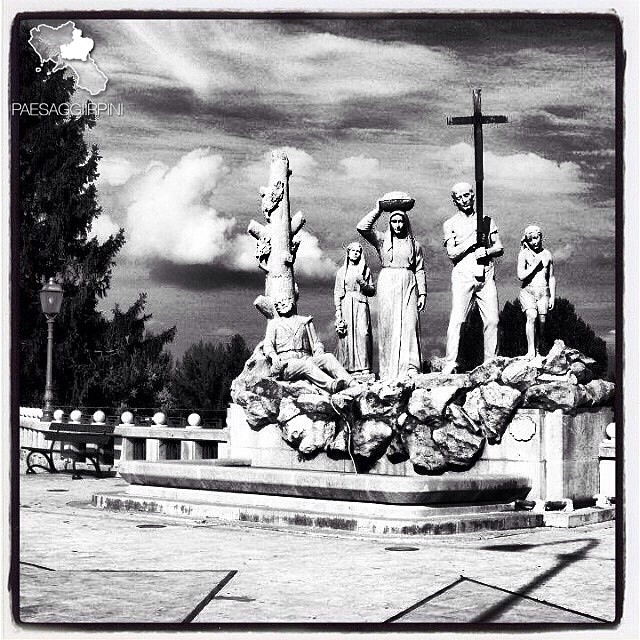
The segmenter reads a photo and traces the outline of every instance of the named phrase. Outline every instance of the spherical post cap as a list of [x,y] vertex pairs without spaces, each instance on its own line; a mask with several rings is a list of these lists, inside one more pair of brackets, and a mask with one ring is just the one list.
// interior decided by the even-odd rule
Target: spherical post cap
[[97,424],[104,424],[106,421],[106,416],[105,412],[101,410],[96,410],[98,411],[95,411],[92,417],[93,418],[93,422]]
[[128,425],[132,425],[134,422],[134,418],[133,414],[129,411],[126,411],[121,414],[121,422],[124,424]]
[[76,409],[71,412],[69,417],[70,421],[75,422],[80,422],[81,418],[82,418],[82,414],[80,410]]
[[605,430],[607,437],[611,439],[615,439],[616,435],[616,427],[615,422],[610,422],[607,426]]
[[201,425],[201,419],[200,415],[196,413],[193,413],[188,416],[187,421],[189,426],[194,428],[202,426]]
[[54,411],[53,416],[54,421],[59,422],[61,422],[64,416],[64,412],[62,409],[58,409]]
[[162,412],[156,412],[153,417],[152,420],[155,425],[165,425],[166,423],[166,415]]

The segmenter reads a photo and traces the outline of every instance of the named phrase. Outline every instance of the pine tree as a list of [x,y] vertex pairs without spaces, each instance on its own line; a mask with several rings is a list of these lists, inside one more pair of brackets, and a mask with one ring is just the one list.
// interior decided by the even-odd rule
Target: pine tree
[[89,406],[97,406],[103,404],[108,407],[129,408],[140,407],[159,408],[158,396],[169,383],[172,371],[173,362],[170,354],[164,350],[164,346],[174,338],[176,331],[175,326],[156,335],[145,329],[145,324],[152,318],[152,314],[145,314],[146,294],[142,293],[128,310],[122,312],[117,304],[112,311],[113,317],[106,326],[99,348],[92,356],[91,366],[87,367],[86,375],[78,379],[84,387],[80,391]]

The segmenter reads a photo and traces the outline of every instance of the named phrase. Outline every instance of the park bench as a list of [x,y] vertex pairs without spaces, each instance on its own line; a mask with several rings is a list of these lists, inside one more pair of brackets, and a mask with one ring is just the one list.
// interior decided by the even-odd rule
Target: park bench
[[[27,457],[27,473],[35,473],[33,469],[37,467],[53,473],[57,472],[53,460],[53,453],[59,453],[61,457],[72,461],[73,467],[72,479],[81,479],[75,463],[88,460],[93,464],[96,474],[101,476],[100,458],[113,453],[114,433],[114,426],[110,425],[75,424],[67,423],[56,424],[52,423],[48,431],[44,433],[44,440],[51,442],[50,448],[32,447],[21,447],[30,451]],[[43,465],[31,462],[31,456],[37,453],[41,455],[47,460],[48,468]],[[96,445],[95,449],[86,449],[87,444]],[[56,448],[55,444],[59,442],[59,447]]]

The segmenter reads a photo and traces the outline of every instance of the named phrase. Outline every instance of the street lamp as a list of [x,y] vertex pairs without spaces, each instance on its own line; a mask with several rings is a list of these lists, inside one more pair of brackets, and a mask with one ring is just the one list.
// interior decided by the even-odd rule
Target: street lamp
[[59,312],[61,307],[63,296],[63,290],[61,285],[56,282],[54,278],[50,278],[40,291],[40,297],[42,310],[46,317],[48,326],[47,349],[46,381],[44,397],[43,421],[51,421],[53,417],[53,383],[52,379],[53,349],[53,324],[56,316]]

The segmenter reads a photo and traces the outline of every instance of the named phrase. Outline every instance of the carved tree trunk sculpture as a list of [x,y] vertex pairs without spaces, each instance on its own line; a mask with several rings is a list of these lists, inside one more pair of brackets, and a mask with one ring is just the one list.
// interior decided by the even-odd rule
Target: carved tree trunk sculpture
[[265,295],[257,298],[253,304],[268,318],[272,318],[274,314],[273,304],[277,299],[285,297],[295,298],[296,290],[293,265],[299,242],[295,237],[306,222],[300,211],[292,219],[290,215],[289,188],[289,178],[290,174],[288,157],[281,151],[272,151],[269,187],[261,187],[262,209],[266,221],[264,225],[252,220],[247,230],[257,241],[256,257],[260,268],[266,272]]

